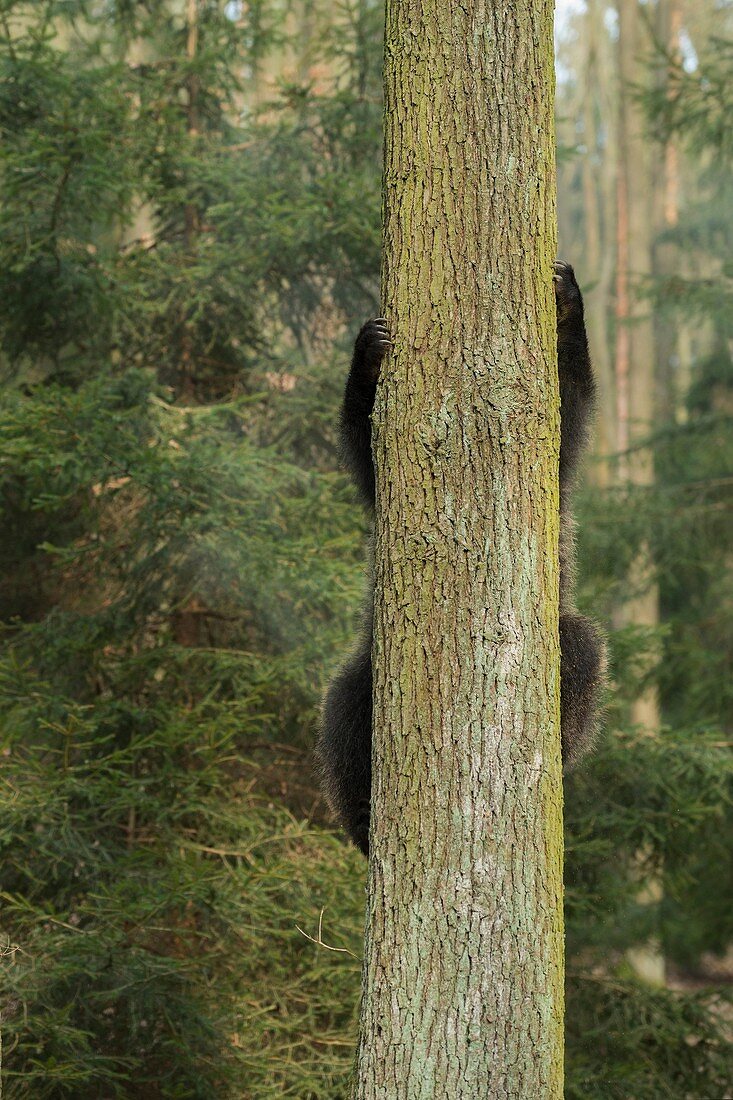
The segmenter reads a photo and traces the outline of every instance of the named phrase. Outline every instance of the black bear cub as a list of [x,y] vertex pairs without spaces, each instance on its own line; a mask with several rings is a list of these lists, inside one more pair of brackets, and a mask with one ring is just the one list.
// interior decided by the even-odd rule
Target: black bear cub
[[[572,604],[573,540],[569,498],[593,407],[595,389],[585,330],[582,297],[571,266],[555,263],[558,365],[561,406],[560,487],[561,530],[560,555],[561,734],[564,769],[569,769],[590,746],[594,735],[598,696],[603,680],[605,660],[603,643],[594,625],[575,611]],[[331,682],[324,702],[321,733],[317,753],[329,804],[355,844],[368,855],[371,773],[372,700],[372,591],[365,610],[365,628],[356,650]],[[373,510],[375,502],[375,482],[371,448],[371,415],[382,360],[391,343],[384,319],[368,321],[357,336],[341,412],[340,435],[343,458],[368,509]]]

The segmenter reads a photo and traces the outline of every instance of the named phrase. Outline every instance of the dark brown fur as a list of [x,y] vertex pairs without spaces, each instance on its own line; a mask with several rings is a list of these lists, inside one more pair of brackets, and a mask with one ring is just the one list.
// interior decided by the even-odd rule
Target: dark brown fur
[[[561,526],[560,549],[561,734],[564,769],[569,770],[590,747],[595,734],[598,698],[605,674],[605,648],[596,626],[575,611],[572,599],[574,559],[573,521],[570,509],[570,497],[580,455],[587,439],[588,426],[594,403],[595,389],[585,330],[582,297],[571,267],[563,263],[555,264],[558,358],[561,407],[560,491]],[[372,689],[372,601],[370,592],[363,632],[356,650],[331,682],[324,702],[321,733],[317,751],[327,796],[338,819],[361,850],[368,854],[371,772]],[[390,345],[386,323],[382,318],[366,322],[357,337],[341,413],[340,434],[343,458],[367,507],[373,512],[375,497],[370,418],[382,359]]]

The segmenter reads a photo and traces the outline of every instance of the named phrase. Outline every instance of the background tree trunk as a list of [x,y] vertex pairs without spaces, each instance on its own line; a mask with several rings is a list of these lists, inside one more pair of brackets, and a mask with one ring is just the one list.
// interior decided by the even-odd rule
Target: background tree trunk
[[562,1096],[563,1049],[562,827],[559,733],[558,569],[558,400],[552,272],[555,244],[552,5],[545,0],[520,0],[510,8],[475,0],[447,7],[438,0],[414,4],[393,0],[387,4],[385,182],[383,295],[396,349],[384,369],[375,415],[377,486],[374,673],[375,731],[368,922],[356,1095],[359,1100],[520,1096],[548,1100]]
[[613,236],[616,222],[615,199],[616,162],[618,156],[611,75],[612,63],[607,36],[603,24],[604,10],[600,0],[589,0],[585,25],[585,53],[582,81],[584,151],[582,156],[583,218],[581,226],[582,239],[577,242],[577,270],[580,266],[584,292],[586,325],[598,388],[598,411],[594,435],[595,453],[598,460],[587,472],[597,486],[607,489],[612,477],[610,459],[616,450],[616,411],[614,367],[608,305],[612,295],[615,251]]
[[[652,74],[644,56],[652,44],[637,0],[619,0],[619,121],[620,135],[619,187],[625,195],[625,220],[623,225],[619,208],[618,286],[625,282],[628,293],[624,318],[619,310],[618,342],[627,346],[625,389],[626,399],[626,422],[619,434],[619,449],[621,453],[620,472],[633,486],[652,487],[655,475],[652,447],[644,444],[652,432],[655,424],[656,365],[655,333],[650,302],[641,296],[653,268],[653,244],[658,188],[665,185],[663,176],[655,180],[650,170],[648,135],[641,105],[634,99],[638,88],[648,84]],[[628,571],[627,596],[619,610],[617,622],[641,627],[651,631],[659,626],[659,596],[650,544],[643,541]],[[657,735],[660,727],[659,701],[656,681],[651,678],[631,703],[630,720],[651,737]],[[665,980],[665,961],[656,937],[627,953],[636,974],[653,985],[663,985]],[[662,879],[649,879],[638,896],[641,905],[658,906],[662,896]],[[657,656],[655,645],[640,664],[647,675],[652,672]],[[641,868],[649,853],[643,850],[638,854]],[[619,373],[617,384],[621,393],[622,377]]]
[[[621,472],[633,485],[649,487],[655,482],[652,447],[640,445],[653,431],[655,408],[655,354],[654,331],[650,302],[641,296],[652,270],[652,245],[655,206],[651,173],[648,169],[649,145],[640,104],[634,100],[635,90],[649,81],[649,69],[644,64],[644,54],[652,45],[643,24],[637,0],[620,0],[619,7],[620,142],[623,152],[619,165],[619,187],[624,199],[625,219],[619,206],[619,239],[618,270],[619,288],[625,280],[627,292],[624,311],[619,310],[619,326],[617,340],[628,349],[625,378],[626,416],[619,415],[619,451],[631,450],[621,460]],[[645,543],[629,569],[628,596],[621,610],[620,621],[652,629],[659,624],[658,593],[649,546]],[[659,729],[659,712],[656,686],[651,682],[639,695],[632,706],[632,720],[652,734]],[[617,390],[622,393],[621,357],[617,357]]]

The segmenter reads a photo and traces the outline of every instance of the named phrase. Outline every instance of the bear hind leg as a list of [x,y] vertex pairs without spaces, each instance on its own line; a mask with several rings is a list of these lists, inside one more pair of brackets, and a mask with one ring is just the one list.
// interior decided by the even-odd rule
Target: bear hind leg
[[591,621],[576,613],[560,614],[561,680],[561,728],[563,767],[566,772],[571,770],[582,756],[591,748],[596,733],[599,699],[604,679],[606,659],[604,643],[596,627]]
[[317,752],[325,793],[333,811],[355,844],[364,854],[368,856],[371,782],[372,675],[370,651],[360,653],[336,675],[329,688],[324,702],[321,730]]

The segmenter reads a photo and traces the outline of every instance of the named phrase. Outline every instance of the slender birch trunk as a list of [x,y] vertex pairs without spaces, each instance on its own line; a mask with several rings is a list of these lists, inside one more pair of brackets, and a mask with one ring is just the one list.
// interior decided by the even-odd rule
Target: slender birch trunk
[[554,155],[552,5],[546,0],[520,0],[508,7],[493,0],[388,0],[385,62],[386,103],[383,301],[396,347],[383,368],[374,419],[377,502],[375,562],[374,725],[371,852],[361,1027],[355,1095],[359,1100],[535,1100],[560,1100],[563,1087],[562,792],[559,738],[558,560],[558,476],[559,420],[552,271],[556,237]]

